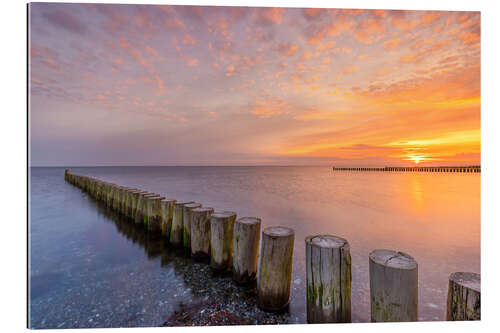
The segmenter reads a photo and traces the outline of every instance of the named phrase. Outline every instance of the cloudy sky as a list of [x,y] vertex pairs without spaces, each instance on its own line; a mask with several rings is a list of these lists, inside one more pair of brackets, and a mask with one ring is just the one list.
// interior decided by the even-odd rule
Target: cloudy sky
[[427,165],[480,164],[480,16],[479,12],[409,11],[128,5],[34,3],[30,5],[29,65],[31,165],[202,165],[293,164],[364,165]]

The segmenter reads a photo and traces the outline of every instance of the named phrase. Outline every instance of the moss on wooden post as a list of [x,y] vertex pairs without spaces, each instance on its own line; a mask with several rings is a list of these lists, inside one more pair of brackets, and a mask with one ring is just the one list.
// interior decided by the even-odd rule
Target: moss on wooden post
[[451,321],[481,320],[481,293],[480,289],[481,281],[480,274],[465,272],[455,272],[450,275],[449,280],[447,303],[446,320]]
[[170,234],[170,243],[175,246],[181,246],[183,243],[183,209],[184,205],[189,204],[194,202],[190,201],[188,202],[176,202],[174,205],[173,213],[172,226]]
[[198,203],[192,203],[184,205],[183,210],[183,244],[184,248],[188,250],[190,253],[191,245],[191,218],[192,214],[191,213],[193,209],[197,208],[202,207],[202,205]]
[[157,232],[161,233],[162,221],[162,217],[161,200],[166,199],[163,197],[151,197],[149,199],[148,222],[148,231],[153,232]]
[[174,199],[164,199],[162,200],[161,201],[161,230],[162,236],[163,236],[168,240],[169,240],[170,232],[171,231],[173,214],[174,205],[177,201]]
[[222,212],[216,212],[211,215],[210,224],[210,238],[211,242],[210,265],[216,271],[225,271],[232,268],[233,252],[233,240],[234,224],[237,216],[236,212],[224,211]]
[[135,189],[128,191],[127,197],[126,208],[126,216],[129,218],[133,218],[133,214],[135,202],[136,200],[137,194],[141,192],[141,190]]
[[210,243],[211,245],[210,237],[211,231],[210,222],[210,218],[214,211],[214,209],[209,207],[205,207],[203,208],[196,208],[191,211],[191,254],[194,259],[202,261],[208,261],[210,257]]
[[306,279],[307,293],[306,297],[307,307],[307,319],[309,323],[346,323],[351,322],[351,263],[350,248],[348,243],[345,239],[331,235],[318,235],[316,236],[309,236],[305,238],[306,252]]
[[388,250],[379,249],[371,252],[369,256],[370,284],[371,314],[371,322],[401,322],[418,321],[418,265],[414,258],[405,253]]
[[126,218],[130,217],[130,210],[132,197],[133,193],[138,189],[132,188],[128,188],[125,193],[124,203],[123,214]]
[[143,219],[142,223],[146,226],[150,225],[149,224],[149,222],[152,217],[153,207],[153,199],[155,199],[159,197],[161,195],[152,193],[144,196],[146,200],[144,200],[144,202],[142,206]]
[[[140,214],[140,211],[142,203],[143,197],[144,195],[150,193],[146,191],[140,191],[135,193],[134,194],[132,204],[131,212],[131,216],[132,220],[136,223],[140,223],[141,220],[139,220],[137,215]],[[141,218],[142,220],[142,215]]]
[[258,285],[258,306],[262,309],[268,311],[280,311],[286,308],[290,301],[290,290],[292,271],[292,265],[294,241],[294,233],[293,229],[285,227],[276,226],[264,229],[262,233],[262,240],[260,262]]
[[147,192],[140,194],[140,195],[137,202],[137,206],[135,216],[135,220],[134,218],[135,223],[140,224],[147,223],[147,212],[148,198],[152,196],[155,196],[157,194]]
[[248,284],[253,282],[256,280],[260,235],[261,219],[254,217],[244,217],[237,220],[234,226],[233,249],[233,280],[241,284]]

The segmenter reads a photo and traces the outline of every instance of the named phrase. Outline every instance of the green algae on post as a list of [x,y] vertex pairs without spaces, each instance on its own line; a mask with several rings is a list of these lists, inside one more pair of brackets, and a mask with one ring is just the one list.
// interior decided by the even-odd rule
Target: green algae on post
[[174,205],[173,214],[172,225],[170,233],[170,243],[175,246],[179,247],[183,245],[183,209],[184,205],[189,204],[194,202],[190,201],[188,202],[176,202]]
[[210,222],[210,238],[211,242],[210,265],[216,271],[226,271],[232,269],[233,253],[233,240],[234,224],[237,216],[236,212],[224,211],[222,212],[216,212],[211,215]]
[[293,229],[279,226],[265,228],[262,232],[262,239],[258,285],[258,305],[261,309],[269,311],[280,311],[286,309],[290,301],[290,293],[292,269],[293,250],[295,234]]
[[319,235],[315,236],[309,236],[305,238],[306,250],[307,319],[309,323],[342,323],[351,322],[351,265],[350,248],[348,242],[344,239],[336,236],[328,235]]
[[192,203],[184,205],[183,210],[183,244],[184,248],[190,251],[191,243],[191,221],[192,215],[191,213],[193,209],[197,208],[202,207],[202,205],[198,203]]
[[405,253],[389,250],[379,249],[371,252],[369,256],[370,288],[371,312],[371,322],[401,322],[418,321],[418,265],[414,258]]
[[210,257],[211,242],[210,237],[211,232],[210,225],[210,218],[214,211],[214,208],[205,207],[203,208],[196,208],[192,210],[191,229],[191,253],[192,257],[196,260],[205,261],[209,259]]
[[446,320],[451,321],[480,320],[481,318],[481,279],[480,274],[467,272],[455,272],[450,275],[447,300]]
[[233,280],[241,284],[248,284],[253,282],[256,280],[260,235],[261,219],[254,217],[244,217],[236,220],[234,227],[233,250]]

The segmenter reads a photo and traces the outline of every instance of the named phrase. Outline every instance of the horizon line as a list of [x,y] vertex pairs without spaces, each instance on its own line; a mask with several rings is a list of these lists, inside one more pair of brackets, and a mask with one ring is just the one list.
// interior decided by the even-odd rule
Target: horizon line
[[221,164],[217,165],[69,165],[28,165],[28,167],[33,168],[86,168],[109,167],[331,167],[340,167],[344,168],[357,167],[367,168],[374,167],[380,168],[387,167],[481,167],[481,164],[472,164],[450,165],[410,165],[412,166],[404,165],[364,165],[343,165],[307,164],[233,164]]

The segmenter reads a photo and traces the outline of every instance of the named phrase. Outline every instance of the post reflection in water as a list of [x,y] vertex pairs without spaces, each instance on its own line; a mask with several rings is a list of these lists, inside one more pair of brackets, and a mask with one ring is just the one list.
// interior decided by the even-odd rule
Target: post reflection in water
[[[149,259],[161,258],[160,264],[164,269],[173,270],[176,276],[182,279],[182,286],[176,285],[170,281],[165,281],[165,287],[171,290],[185,290],[189,295],[189,301],[179,303],[173,313],[185,312],[194,315],[205,308],[215,306],[219,309],[229,310],[239,317],[235,323],[242,324],[255,324],[264,322],[285,323],[291,323],[303,320],[303,316],[299,318],[293,318],[288,308],[277,314],[273,314],[262,311],[257,306],[257,296],[255,285],[243,286],[234,283],[229,273],[215,273],[206,262],[200,262],[191,258],[186,250],[170,246],[167,240],[157,232],[150,232],[142,223],[137,224],[91,198],[88,199],[95,204],[98,213],[106,218],[105,220],[113,223],[119,233],[135,244],[143,248]],[[177,321],[173,324],[179,325],[184,323]],[[165,317],[168,323],[168,313]]]

